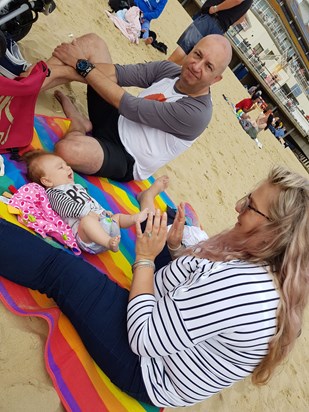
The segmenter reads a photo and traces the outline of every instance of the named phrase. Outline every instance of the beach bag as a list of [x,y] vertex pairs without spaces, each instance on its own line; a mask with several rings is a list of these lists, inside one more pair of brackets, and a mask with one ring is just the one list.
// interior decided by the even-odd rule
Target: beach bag
[[19,149],[26,148],[31,142],[33,136],[34,114],[37,97],[43,82],[49,73],[48,67],[44,61],[39,61],[33,68],[28,77],[18,77],[14,79],[10,79],[0,76],[0,153],[12,152],[12,158],[18,158],[18,153]]

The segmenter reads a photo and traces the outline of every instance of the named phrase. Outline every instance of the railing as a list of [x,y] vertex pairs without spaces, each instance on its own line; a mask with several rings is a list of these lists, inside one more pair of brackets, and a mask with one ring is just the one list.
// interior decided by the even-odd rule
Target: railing
[[255,75],[263,86],[268,89],[270,94],[275,98],[276,103],[286,114],[289,118],[293,118],[293,123],[296,123],[302,132],[302,135],[308,137],[309,133],[309,123],[297,106],[290,97],[291,93],[287,93],[283,90],[278,82],[274,81],[273,85],[269,85],[265,80],[271,74],[263,62],[258,58],[260,57],[254,55],[252,49],[245,44],[243,39],[239,33],[232,33],[228,30],[227,34],[232,43],[236,46],[235,48],[242,57],[247,65],[254,71]]

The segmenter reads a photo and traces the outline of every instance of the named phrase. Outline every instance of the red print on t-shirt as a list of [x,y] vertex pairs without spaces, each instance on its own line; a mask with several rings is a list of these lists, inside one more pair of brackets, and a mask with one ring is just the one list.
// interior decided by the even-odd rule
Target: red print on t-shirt
[[144,98],[150,100],[154,100],[163,102],[167,100],[165,96],[163,95],[165,94],[159,93],[154,93],[156,94],[152,94],[150,95],[144,96]]

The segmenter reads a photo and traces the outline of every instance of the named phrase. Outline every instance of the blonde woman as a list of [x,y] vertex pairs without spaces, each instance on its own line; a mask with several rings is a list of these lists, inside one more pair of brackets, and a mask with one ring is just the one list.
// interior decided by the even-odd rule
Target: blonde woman
[[[238,215],[236,226],[184,251],[181,244],[184,221],[183,207],[181,205],[167,237],[167,215],[157,211],[148,218],[144,233],[137,222],[136,260],[132,267],[133,280],[130,292],[123,289],[83,260],[53,247],[36,237],[4,220],[0,220],[0,274],[12,281],[42,292],[53,298],[75,327],[93,359],[119,388],[139,400],[158,406],[181,406],[190,405],[203,400],[251,374],[254,384],[266,384],[276,367],[290,351],[301,330],[303,313],[308,298],[309,276],[309,180],[280,167],[276,167],[270,173],[267,179],[236,204]],[[174,258],[166,267],[158,267],[162,250],[166,251],[165,242]],[[146,196],[142,196],[141,203],[152,200],[150,195],[157,194],[148,191]]]

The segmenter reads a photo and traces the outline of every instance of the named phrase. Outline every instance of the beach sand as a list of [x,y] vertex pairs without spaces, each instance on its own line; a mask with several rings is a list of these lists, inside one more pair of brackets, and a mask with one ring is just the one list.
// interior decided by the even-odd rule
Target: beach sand
[[[170,177],[170,185],[167,192],[175,202],[190,201],[198,213],[204,228],[210,235],[234,224],[236,217],[234,207],[235,201],[249,191],[264,176],[273,164],[283,164],[304,175],[308,174],[289,149],[284,149],[270,132],[263,132],[258,136],[264,147],[260,150],[238,124],[230,106],[222,97],[223,92],[231,102],[236,102],[247,96],[247,92],[228,68],[223,80],[212,88],[214,115],[209,127],[186,153],[156,173],[156,177],[166,172]],[[59,412],[64,410],[44,366],[43,354],[47,331],[47,326],[44,321],[37,318],[20,318],[10,313],[0,303],[0,412]],[[41,15],[28,36],[19,44],[26,59],[32,62],[48,58],[56,45],[91,31],[103,36],[109,45],[114,63],[131,63],[165,59],[165,55],[145,44],[133,45],[115,28],[104,12],[107,8],[107,0],[99,1],[76,0],[72,2],[57,0],[57,10],[49,16]],[[309,318],[307,310],[302,334],[288,360],[279,367],[270,383],[262,388],[253,387],[249,378],[194,407],[170,409],[185,412],[229,412],[233,411],[246,412],[304,412],[309,410]],[[152,23],[152,29],[158,33],[158,40],[167,44],[171,53],[175,47],[177,38],[190,22],[190,17],[176,0],[169,1],[161,17]],[[39,95],[36,113],[63,116],[60,105],[53,97],[52,90]],[[85,86],[77,84],[60,88],[75,97],[78,107],[86,114]]]

